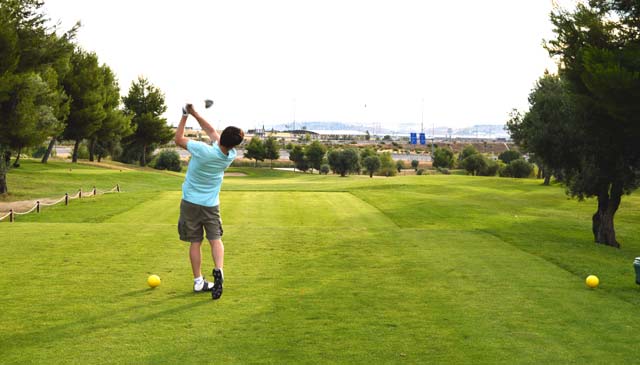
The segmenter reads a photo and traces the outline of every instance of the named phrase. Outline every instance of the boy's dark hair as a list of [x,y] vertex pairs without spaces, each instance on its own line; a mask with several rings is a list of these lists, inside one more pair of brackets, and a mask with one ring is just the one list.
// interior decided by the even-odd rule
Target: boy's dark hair
[[220,145],[229,148],[233,148],[243,142],[244,136],[244,132],[239,128],[231,126],[225,128],[222,133],[220,137]]

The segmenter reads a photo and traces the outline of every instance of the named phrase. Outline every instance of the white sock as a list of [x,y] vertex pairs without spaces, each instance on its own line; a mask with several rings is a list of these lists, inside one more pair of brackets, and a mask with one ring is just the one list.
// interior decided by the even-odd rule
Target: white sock
[[194,279],[194,284],[196,288],[199,288],[203,286],[204,280],[202,276],[200,276]]

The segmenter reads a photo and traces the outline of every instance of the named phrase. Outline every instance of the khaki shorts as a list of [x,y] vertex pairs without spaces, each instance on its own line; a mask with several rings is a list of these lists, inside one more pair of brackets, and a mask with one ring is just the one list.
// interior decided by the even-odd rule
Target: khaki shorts
[[206,236],[208,240],[216,240],[222,238],[223,232],[222,223],[219,212],[219,206],[209,207],[198,205],[182,200],[180,206],[180,215],[178,223],[178,229],[180,240],[188,242],[202,242],[203,238],[203,230],[206,231]]

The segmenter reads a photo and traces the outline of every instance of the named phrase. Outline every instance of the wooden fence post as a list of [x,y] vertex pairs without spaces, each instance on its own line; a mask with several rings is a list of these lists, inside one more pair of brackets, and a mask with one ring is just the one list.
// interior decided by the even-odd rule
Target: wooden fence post
[[96,188],[97,187],[93,186],[93,196],[97,195],[96,194]]
[[39,213],[40,213],[40,201],[37,201],[36,206],[36,212]]
[[81,188],[77,191],[79,191],[79,197],[81,200],[82,196],[82,188]]
[[14,222],[14,213],[13,209],[10,209],[10,222]]
[[116,191],[119,192],[120,192],[120,187],[118,183],[116,186]]
[[67,206],[69,203],[69,197],[68,193],[65,193],[65,205]]

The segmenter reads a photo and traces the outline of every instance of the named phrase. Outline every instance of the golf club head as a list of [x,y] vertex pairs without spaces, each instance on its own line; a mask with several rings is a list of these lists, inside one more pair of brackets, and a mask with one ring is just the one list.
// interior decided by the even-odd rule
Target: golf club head
[[205,108],[209,108],[214,104],[213,100],[207,99],[205,101]]

